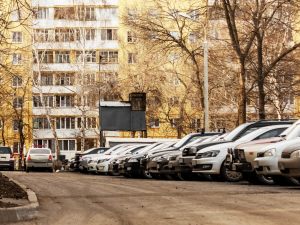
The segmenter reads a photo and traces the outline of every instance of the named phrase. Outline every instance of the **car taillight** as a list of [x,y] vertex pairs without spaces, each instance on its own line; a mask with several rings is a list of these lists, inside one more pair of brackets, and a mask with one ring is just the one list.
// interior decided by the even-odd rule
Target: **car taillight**
[[48,160],[51,161],[52,161],[52,155],[49,155]]
[[31,160],[31,156],[29,154],[27,160],[30,161]]

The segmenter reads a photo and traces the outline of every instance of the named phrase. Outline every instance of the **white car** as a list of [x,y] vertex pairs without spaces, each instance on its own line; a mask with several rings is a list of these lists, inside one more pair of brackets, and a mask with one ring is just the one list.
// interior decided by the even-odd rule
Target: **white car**
[[10,170],[14,170],[14,160],[12,151],[10,147],[0,146],[0,168],[8,168]]
[[268,138],[278,136],[286,129],[291,125],[271,125],[273,126],[268,126],[260,128],[244,136],[233,142],[229,142],[221,144],[211,146],[198,151],[194,159],[192,160],[193,170],[194,173],[198,173],[210,175],[220,178],[223,180],[232,181],[238,181],[242,178],[242,174],[238,172],[232,171],[228,171],[225,166],[224,163],[228,152],[228,148],[233,148],[240,144],[249,142],[250,141]]
[[[254,161],[254,167],[256,170],[257,174],[261,174],[267,176],[271,176],[275,183],[281,184],[285,184],[287,182],[297,184],[299,183],[294,179],[288,179],[287,177],[283,177],[279,167],[278,166],[278,161],[281,156],[283,150],[290,146],[294,145],[299,144],[300,140],[300,137],[295,138],[283,141],[273,144],[269,145],[261,150],[261,153],[258,153],[257,157]],[[299,131],[299,136],[300,136],[300,132]]]
[[116,151],[111,154],[106,156],[106,157],[99,160],[97,166],[97,171],[98,173],[107,174],[109,170],[109,164],[114,160],[121,156],[123,156],[128,153],[131,154],[140,149],[145,147],[147,145],[143,144],[134,144],[134,145],[123,147],[125,148],[121,148],[117,151]]

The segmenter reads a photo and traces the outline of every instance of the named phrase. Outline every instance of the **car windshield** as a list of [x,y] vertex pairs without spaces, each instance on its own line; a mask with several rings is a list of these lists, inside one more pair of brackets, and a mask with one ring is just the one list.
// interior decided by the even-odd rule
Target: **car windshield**
[[294,124],[290,127],[290,128],[281,134],[281,136],[286,136],[286,139],[292,139],[298,137],[300,137],[300,124],[299,122]]
[[0,147],[0,154],[11,154],[11,149],[8,147]]
[[251,123],[244,123],[237,127],[233,130],[227,135],[225,136],[223,140],[228,141],[232,141],[244,128],[250,124]]
[[202,136],[196,136],[192,137],[192,135],[187,135],[180,140],[173,146],[176,148],[180,148],[186,144],[191,142],[192,141],[193,141],[201,137]]
[[50,154],[50,150],[46,149],[31,149],[30,152],[30,154]]

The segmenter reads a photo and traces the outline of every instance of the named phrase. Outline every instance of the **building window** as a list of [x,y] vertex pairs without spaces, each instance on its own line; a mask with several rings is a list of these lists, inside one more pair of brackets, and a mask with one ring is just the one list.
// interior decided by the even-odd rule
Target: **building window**
[[101,63],[118,63],[118,51],[101,51],[100,53],[101,59]]
[[54,142],[54,140],[48,139],[37,139],[33,141],[34,147],[37,148],[50,148],[52,151],[52,146],[54,147],[52,143]]
[[18,76],[13,76],[12,81],[12,86],[15,87],[21,87],[22,85],[22,78]]
[[55,96],[56,102],[56,107],[74,107],[74,96],[68,95],[64,96],[63,95],[59,96]]
[[96,51],[85,51],[84,55],[82,51],[76,51],[76,59],[78,63],[81,62],[86,61],[84,62],[91,63],[95,63],[96,61]]
[[35,42],[45,42],[49,41],[49,30],[47,29],[38,29],[34,30],[34,38]]
[[22,55],[19,53],[13,53],[13,57],[12,64],[15,65],[20,65],[22,61]]
[[77,41],[84,40],[91,41],[95,40],[96,34],[96,30],[94,29],[89,29],[84,28],[80,29],[76,29],[75,32],[75,38]]
[[59,117],[57,118],[56,119],[56,129],[75,129],[75,117]]
[[160,124],[160,122],[158,118],[151,118],[149,124],[151,128],[159,128]]
[[22,32],[12,32],[12,42],[15,43],[21,43],[22,41]]
[[55,19],[68,20],[74,20],[75,18],[75,8],[73,7],[56,7],[58,8],[54,8],[54,17]]
[[136,37],[132,31],[128,31],[127,34],[127,42],[130,43],[135,43],[136,41]]
[[43,100],[44,106],[43,106],[40,96],[33,96],[33,107],[37,108],[40,107],[53,107],[53,96],[43,96]]
[[16,108],[22,108],[23,104],[23,98],[21,97],[17,97],[13,99],[13,107]]
[[170,120],[171,126],[172,128],[176,128],[179,124],[179,119],[178,118],[174,118]]
[[192,130],[193,129],[197,129],[201,127],[201,120],[198,118],[194,118],[193,120],[192,118],[191,125]]
[[117,29],[101,29],[101,40],[116,40],[118,39],[117,34]]
[[37,8],[35,11],[35,18],[38,19],[48,19],[49,17],[49,8]]
[[62,74],[57,74],[56,77],[56,85],[66,86],[70,86],[74,85],[74,74],[66,73],[60,73]]
[[36,57],[35,53],[34,56],[34,61],[36,64],[38,59],[39,61],[39,63],[53,63],[53,52],[51,51],[38,51],[38,57]]
[[47,118],[33,118],[33,129],[50,129],[50,125]]
[[18,130],[20,126],[20,120],[16,119],[14,120],[13,121],[13,129],[14,131],[18,131]]
[[96,80],[95,78],[95,74],[86,74],[84,75],[83,84],[86,85],[95,85]]
[[77,128],[82,128],[82,125],[84,126],[84,128],[90,129],[95,128],[97,128],[97,123],[96,118],[92,117],[87,117],[89,118],[84,118],[83,121],[84,121],[83,124],[82,124],[82,118],[77,118]]
[[70,51],[56,51],[55,54],[55,62],[58,63],[70,63]]
[[41,74],[41,84],[39,85],[44,86],[52,86],[53,84],[53,74]]
[[70,29],[65,29],[61,28],[63,29],[55,29],[55,41],[58,42],[71,42],[75,40],[74,36],[75,36],[74,30]]
[[60,150],[63,151],[75,151],[75,140],[58,140]]
[[128,62],[129,64],[133,64],[136,63],[136,58],[137,54],[135,53],[128,53]]
[[95,9],[96,8],[92,7],[81,6],[77,8],[77,18],[78,20],[87,21],[95,21],[96,19]]
[[95,29],[86,29],[85,32],[85,40],[95,40]]
[[171,97],[169,101],[170,101],[170,105],[175,106],[179,104],[179,98],[176,96],[172,96],[174,97]]

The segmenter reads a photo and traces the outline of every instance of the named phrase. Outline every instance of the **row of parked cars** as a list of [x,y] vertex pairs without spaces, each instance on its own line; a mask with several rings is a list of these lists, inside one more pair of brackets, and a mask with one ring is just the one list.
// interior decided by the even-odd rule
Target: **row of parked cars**
[[273,184],[299,184],[300,170],[300,120],[262,120],[262,121],[244,123],[228,133],[223,134],[219,133],[192,133],[179,140],[169,140],[157,142],[150,144],[121,144],[108,148],[97,148],[88,150],[82,153],[78,153],[75,158],[71,161],[69,166],[71,170],[101,174],[118,175],[122,175],[126,177],[139,177],[161,179],[177,179],[184,180],[201,178],[234,182],[245,179],[252,183]]

